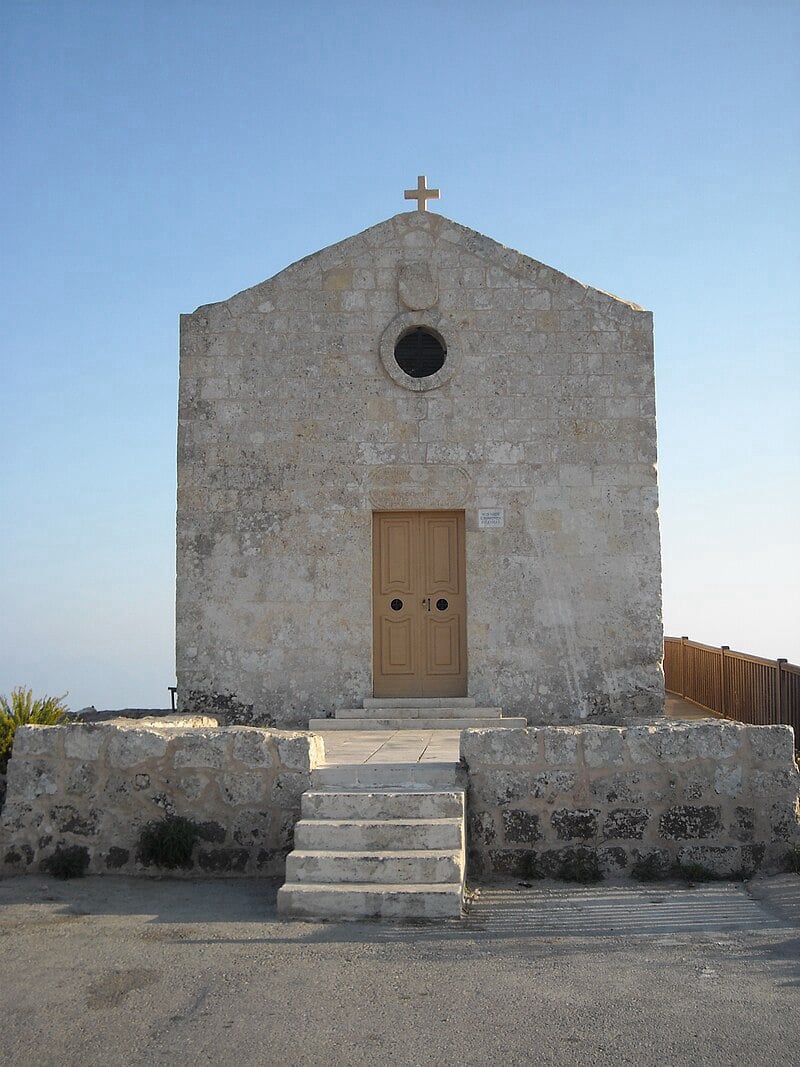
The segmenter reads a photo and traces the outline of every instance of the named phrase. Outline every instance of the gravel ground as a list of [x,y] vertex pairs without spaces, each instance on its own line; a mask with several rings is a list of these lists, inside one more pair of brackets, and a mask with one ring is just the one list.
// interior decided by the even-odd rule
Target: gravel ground
[[0,880],[4,1016],[0,1063],[18,1065],[231,1064],[244,1065],[595,1065],[769,1065],[798,1063],[800,959],[800,877],[785,876],[742,884],[573,887],[550,883],[496,885],[482,888],[466,920],[434,925],[285,922],[275,916],[276,883],[257,881],[182,881],[95,877],[66,882],[34,877]]

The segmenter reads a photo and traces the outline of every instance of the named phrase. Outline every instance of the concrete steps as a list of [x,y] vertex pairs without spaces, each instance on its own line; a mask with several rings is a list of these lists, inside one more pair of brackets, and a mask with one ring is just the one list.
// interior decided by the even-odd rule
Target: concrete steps
[[[318,779],[328,771],[343,771],[341,777],[350,779],[352,768],[332,767],[314,771],[315,788],[302,795],[300,820],[295,826],[295,849],[287,858],[287,882],[278,892],[278,913],[289,917],[354,919],[365,918],[406,919],[459,917],[461,910],[465,866],[464,791],[455,785],[456,765],[440,765],[432,774],[431,765],[407,764],[401,776],[409,784],[379,788],[328,787]],[[361,768],[385,777],[387,765],[374,764]],[[438,787],[430,781],[442,778],[447,767],[449,784]]]
[[392,731],[408,729],[427,730],[439,729],[458,730],[473,728],[518,728],[527,726],[527,719],[520,717],[505,718],[501,707],[477,707],[474,698],[364,698],[363,707],[338,709],[333,718],[316,718],[309,721],[309,729],[318,732],[341,730],[383,730]]

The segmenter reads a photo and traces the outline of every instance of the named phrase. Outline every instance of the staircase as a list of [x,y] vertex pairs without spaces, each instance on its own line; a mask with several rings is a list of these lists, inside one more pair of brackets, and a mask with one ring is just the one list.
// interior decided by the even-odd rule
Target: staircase
[[336,764],[313,771],[314,787],[302,796],[301,818],[295,826],[295,849],[287,858],[286,883],[278,892],[278,912],[283,915],[300,918],[333,918],[436,919],[460,916],[465,872],[464,790],[457,785],[457,763],[368,764]]
[[527,720],[521,717],[504,717],[501,708],[493,707],[478,708],[474,698],[364,698],[362,708],[338,709],[333,718],[310,719],[309,729],[313,731],[346,730],[397,730],[404,729],[425,730],[436,729],[459,730],[471,728],[492,727],[518,728],[527,726]]
[[[287,857],[286,883],[278,892],[278,912],[287,917],[322,919],[443,919],[461,915],[465,869],[465,792],[459,780],[458,748],[459,730],[475,727],[525,727],[526,718],[504,718],[501,708],[478,708],[473,698],[385,699],[365,698],[362,708],[337,710],[335,718],[311,719],[309,729],[328,734],[326,748],[328,763],[312,772],[312,788],[301,798],[301,818],[295,826],[294,851]],[[361,731],[332,737],[329,731]]]

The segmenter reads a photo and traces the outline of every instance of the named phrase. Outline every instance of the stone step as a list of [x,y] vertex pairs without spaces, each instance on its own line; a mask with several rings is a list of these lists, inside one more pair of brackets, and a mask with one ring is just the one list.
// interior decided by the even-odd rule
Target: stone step
[[467,708],[474,708],[476,704],[475,698],[465,697],[455,698],[451,697],[429,698],[363,698],[363,709],[408,707],[429,708],[454,707]]
[[302,819],[295,824],[294,847],[302,851],[355,851],[411,849],[454,850],[463,847],[463,818],[378,819]]
[[312,783],[315,788],[363,788],[373,789],[405,787],[438,789],[457,786],[458,763],[432,761],[425,763],[382,763],[360,764],[335,764],[319,767],[312,771]]
[[375,918],[396,920],[457,918],[461,915],[462,887],[456,884],[428,885],[397,884],[389,885],[290,883],[283,886],[278,892],[278,913],[288,917],[315,919],[354,919]]
[[491,719],[502,718],[502,708],[465,708],[461,706],[438,707],[434,709],[419,707],[415,705],[404,705],[406,706],[371,708],[348,708],[335,710],[335,720],[360,720],[369,722],[378,719],[437,719],[441,718],[450,719]]
[[335,884],[346,883],[373,884],[461,884],[463,880],[463,850],[450,850],[417,849],[358,851],[293,850],[286,859],[286,882]]
[[364,720],[356,719],[310,719],[309,730],[313,732],[322,732],[338,730],[399,730],[406,729],[429,730],[441,729],[450,730],[461,730],[473,728],[527,728],[527,719],[522,717],[496,718],[467,717],[463,718],[388,718]]
[[456,818],[463,821],[465,808],[465,795],[463,790],[430,790],[426,791],[373,789],[369,791],[345,790],[321,790],[313,789],[304,793],[301,799],[301,819],[337,821],[349,819],[358,820],[393,819],[430,819],[434,820]]

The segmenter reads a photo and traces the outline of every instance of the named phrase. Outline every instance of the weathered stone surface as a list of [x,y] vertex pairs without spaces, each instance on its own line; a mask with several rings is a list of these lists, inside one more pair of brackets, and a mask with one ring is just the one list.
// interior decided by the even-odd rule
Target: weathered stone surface
[[[111,723],[95,727],[72,725],[63,728],[63,742],[35,742],[37,749],[51,754],[20,756],[16,749],[9,765],[10,792],[0,821],[0,870],[37,869],[58,847],[83,849],[95,874],[110,871],[143,872],[138,839],[144,825],[171,815],[189,817],[199,830],[191,866],[175,873],[186,878],[192,871],[225,876],[259,872],[277,874],[293,837],[293,827],[300,815],[300,795],[309,785],[309,774],[280,763],[280,750],[291,765],[311,765],[310,754],[321,750],[317,740],[309,735],[238,729],[172,729]],[[305,761],[300,750],[305,743]]]
[[266,786],[266,780],[263,775],[239,773],[222,775],[221,788],[225,801],[229,804],[236,806],[257,803],[263,796]]
[[661,817],[659,825],[659,831],[662,837],[676,840],[696,838],[709,838],[721,832],[720,808],[712,806],[702,806],[676,805],[665,812]]
[[753,795],[758,798],[773,799],[782,797],[788,800],[797,795],[798,789],[798,774],[795,766],[769,771],[754,771],[751,775],[751,786]]
[[535,729],[520,730],[514,729],[472,729],[464,731],[461,737],[461,757],[469,764],[476,762],[499,766],[518,765],[534,765],[539,762],[541,749],[540,732]]
[[609,767],[622,764],[625,758],[624,731],[618,728],[597,726],[595,729],[582,731],[584,756],[587,767]]
[[603,837],[608,838],[615,838],[633,840],[640,840],[643,836],[651,817],[650,811],[642,808],[616,808],[609,811],[603,826]]
[[65,728],[54,726],[45,726],[31,725],[29,726],[19,726],[15,732],[13,748],[17,757],[38,756],[57,756],[62,750]]
[[176,768],[221,768],[226,760],[231,742],[231,735],[224,731],[203,730],[194,731],[183,738],[180,746],[175,752],[173,763]]
[[714,772],[714,789],[716,793],[720,795],[734,798],[740,795],[742,783],[742,767],[735,765],[718,765]]
[[101,726],[85,725],[75,725],[64,731],[64,757],[92,761],[98,759],[102,745],[109,736],[110,732]]
[[[301,726],[328,710],[352,706],[372,691],[371,510],[464,508],[467,528],[467,621],[470,692],[482,706],[502,706],[534,723],[624,722],[663,714],[652,326],[650,313],[586,286],[435,213],[408,212],[307,258],[242,294],[182,317],[178,459],[177,662],[180,708],[218,713],[229,723]],[[420,326],[436,332],[446,347],[445,365],[428,379],[405,375],[393,356],[401,334]],[[478,510],[503,508],[503,527],[480,529]]]
[[324,743],[322,738],[317,735],[283,733],[277,731],[273,733],[280,763],[284,767],[308,772],[324,760]]
[[[108,742],[108,759],[110,767],[123,769],[131,768],[148,760],[161,757],[166,753],[169,742],[167,736],[144,729],[120,729],[114,731]],[[80,730],[84,727],[75,727]]]
[[[506,842],[514,844],[531,844],[537,841],[541,836],[539,828],[539,815],[528,811],[516,809],[502,811],[503,829],[503,835]],[[484,841],[486,836],[484,829]]]
[[756,760],[767,762],[788,762],[794,754],[794,738],[791,727],[782,725],[750,727],[748,731],[751,752]]
[[593,810],[558,809],[551,813],[551,823],[559,840],[576,840],[585,841],[596,838],[598,830],[598,821],[599,811]]
[[557,765],[573,765],[577,758],[578,732],[569,728],[553,728],[544,731],[544,748],[545,760],[548,764]]
[[252,767],[269,767],[273,765],[273,758],[270,748],[269,735],[261,729],[244,727],[239,727],[234,732],[232,747],[232,757]]

